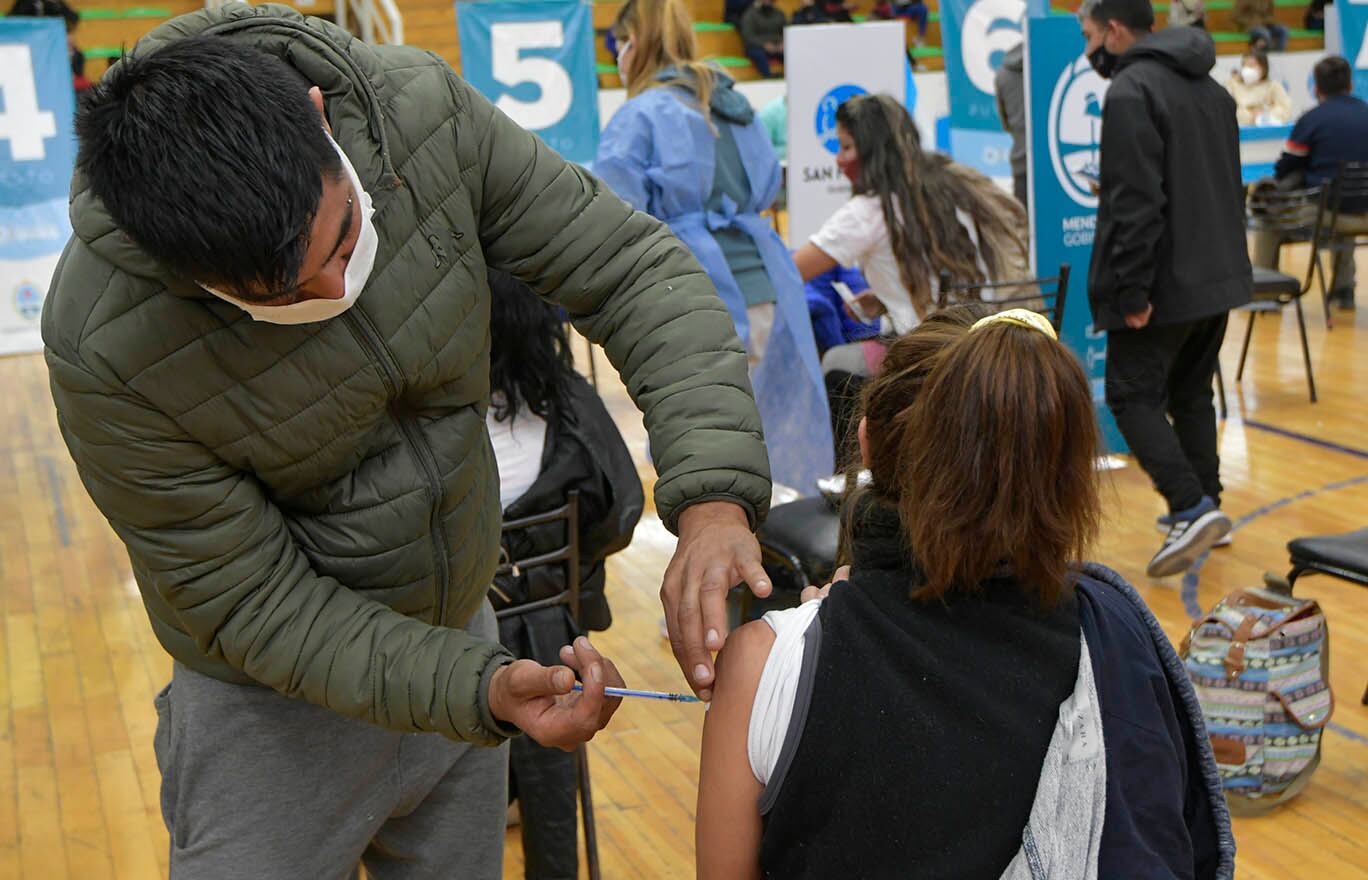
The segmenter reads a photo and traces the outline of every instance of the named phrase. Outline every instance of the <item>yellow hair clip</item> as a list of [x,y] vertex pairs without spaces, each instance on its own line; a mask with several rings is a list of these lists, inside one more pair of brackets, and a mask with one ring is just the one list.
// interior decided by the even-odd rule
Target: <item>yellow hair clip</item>
[[1053,340],[1058,339],[1055,329],[1048,319],[1037,312],[1026,309],[1017,308],[1007,310],[984,317],[971,326],[970,333],[983,327],[998,323],[1009,323],[1029,329],[1038,330]]

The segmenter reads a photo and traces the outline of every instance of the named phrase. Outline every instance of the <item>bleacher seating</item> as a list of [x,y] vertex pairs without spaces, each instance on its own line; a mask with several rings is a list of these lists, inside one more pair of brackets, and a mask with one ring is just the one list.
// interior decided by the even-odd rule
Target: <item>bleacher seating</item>
[[[80,22],[74,35],[76,42],[86,57],[86,76],[92,80],[98,80],[110,63],[117,59],[141,37],[169,19],[204,7],[203,0],[132,0],[125,2],[103,0],[89,4],[76,0],[71,4],[80,16]],[[331,17],[335,9],[334,0],[273,0],[290,4],[306,14]]]
[[[76,36],[88,59],[87,75],[96,80],[107,66],[101,59],[115,60],[122,50],[166,19],[202,7],[200,0],[100,0],[89,5],[77,1],[75,5],[83,18]],[[453,0],[399,0],[407,43],[432,50],[459,70],[461,62]],[[759,78],[745,57],[739,34],[722,20],[723,0],[685,0],[694,19],[700,55],[721,65],[733,78],[744,81]],[[620,11],[625,0],[599,0],[592,4],[600,88],[620,87],[615,62],[603,43],[603,35]],[[1232,19],[1234,0],[1207,0],[1207,22],[1221,55],[1239,54],[1247,44],[1247,36],[1235,30]],[[909,49],[920,70],[943,70],[939,0],[927,0],[931,10],[927,33],[920,47],[914,43],[915,25],[907,23]],[[1276,19],[1290,29],[1288,51],[1319,50],[1324,46],[1323,34],[1301,29],[1306,6],[1305,0],[1275,0]],[[286,0],[304,13],[332,18],[335,0]],[[802,0],[777,0],[777,5],[791,16],[802,4]],[[1165,23],[1169,4],[1160,2],[1155,7],[1160,24]],[[857,0],[866,14],[874,0]]]

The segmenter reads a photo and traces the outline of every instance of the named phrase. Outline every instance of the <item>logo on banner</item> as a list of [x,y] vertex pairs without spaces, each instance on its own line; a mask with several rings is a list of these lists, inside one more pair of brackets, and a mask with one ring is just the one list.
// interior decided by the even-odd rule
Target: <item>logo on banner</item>
[[1091,183],[1096,177],[1100,166],[1099,149],[1102,121],[1102,109],[1108,83],[1094,71],[1085,56],[1081,56],[1061,74],[1052,95],[1048,117],[1048,140],[1051,163],[1061,187],[1072,200],[1085,208],[1096,208],[1099,200],[1092,192]]
[[815,118],[815,127],[817,138],[824,148],[833,155],[839,153],[839,144],[837,133],[836,112],[840,105],[854,97],[868,94],[865,89],[857,85],[844,84],[835,87],[826,93],[818,103]]
[[978,0],[966,12],[961,35],[961,58],[966,75],[979,91],[995,95],[995,71],[1001,64],[1003,56],[1022,41],[1021,27],[1026,11],[1025,0]]
[[41,313],[43,296],[37,287],[29,282],[21,282],[15,290],[14,299],[15,308],[20,317],[28,321],[36,321]]

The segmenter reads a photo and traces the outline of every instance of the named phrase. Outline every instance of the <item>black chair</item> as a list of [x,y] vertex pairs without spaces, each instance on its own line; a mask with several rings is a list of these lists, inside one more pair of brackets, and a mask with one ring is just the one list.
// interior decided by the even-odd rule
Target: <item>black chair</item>
[[1326,285],[1325,272],[1320,256],[1322,248],[1329,247],[1327,217],[1330,191],[1319,187],[1283,191],[1269,188],[1256,189],[1249,199],[1249,227],[1254,231],[1278,233],[1280,243],[1309,242],[1313,251],[1303,280],[1277,270],[1260,267],[1253,267],[1253,301],[1241,309],[1249,313],[1236,376],[1237,383],[1242,380],[1255,319],[1259,314],[1278,313],[1289,304],[1295,307],[1311,403],[1317,402],[1317,398],[1301,300],[1310,291],[1318,276],[1323,289]]
[[[1292,568],[1286,579],[1290,588],[1303,575],[1317,573],[1328,574],[1364,586],[1368,586],[1368,527],[1351,533],[1337,535],[1302,537],[1289,542],[1288,547]],[[1363,697],[1363,704],[1368,705],[1368,688]]]
[[[1341,214],[1368,214],[1368,180],[1368,162],[1342,162],[1339,167],[1331,189],[1330,204],[1330,216],[1326,225],[1328,240],[1324,248],[1334,256],[1347,251],[1352,254],[1357,248],[1368,245],[1368,232],[1341,232],[1337,227]],[[1325,300],[1325,317],[1327,329],[1333,329],[1333,317],[1329,301],[1330,290],[1322,277],[1322,287]],[[1343,211],[1344,204],[1350,205],[1353,211]]]
[[[809,585],[822,585],[828,582],[835,569],[839,550],[841,525],[837,507],[823,496],[801,499],[773,507],[767,519],[757,531],[763,566],[771,580],[773,591],[770,598],[763,601],[763,610],[794,606],[802,589]],[[740,623],[750,620],[758,602],[743,585],[734,591],[733,597],[739,604]]]
[[[499,620],[547,608],[564,607],[576,632],[582,631],[579,624],[580,580],[580,555],[578,525],[578,491],[569,491],[565,504],[553,510],[503,522],[502,527],[504,534],[535,526],[563,521],[566,538],[564,545],[548,552],[522,559],[510,559],[505,549],[498,574],[519,574],[528,569],[541,566],[563,566],[566,577],[564,590],[552,596],[502,608],[495,613]],[[582,743],[576,750],[577,778],[587,866],[591,880],[601,880],[587,750]],[[506,601],[511,601],[509,596],[501,596]]]
[[[1066,263],[1060,265],[1058,274],[1052,277],[989,283],[955,283],[949,273],[941,273],[937,308],[944,308],[950,305],[971,302],[985,303],[1003,310],[1011,308],[1025,308],[1040,312],[1050,320],[1057,333],[1061,333],[1071,267]],[[996,295],[984,296],[985,291],[994,293],[1004,292],[1008,295],[1000,298]]]

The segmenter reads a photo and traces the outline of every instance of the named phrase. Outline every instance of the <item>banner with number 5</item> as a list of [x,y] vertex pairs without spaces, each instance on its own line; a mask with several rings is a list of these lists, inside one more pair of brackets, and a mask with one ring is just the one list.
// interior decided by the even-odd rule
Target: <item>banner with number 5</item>
[[589,4],[580,0],[531,0],[527,2],[456,2],[463,77],[520,126],[535,133],[567,160],[587,164],[595,157],[599,132],[598,108],[591,10]]
[[0,147],[0,354],[40,350],[39,320],[44,297],[60,254],[71,232],[68,216],[68,197],[75,154],[73,127],[74,97],[65,29],[61,19],[0,18]]

